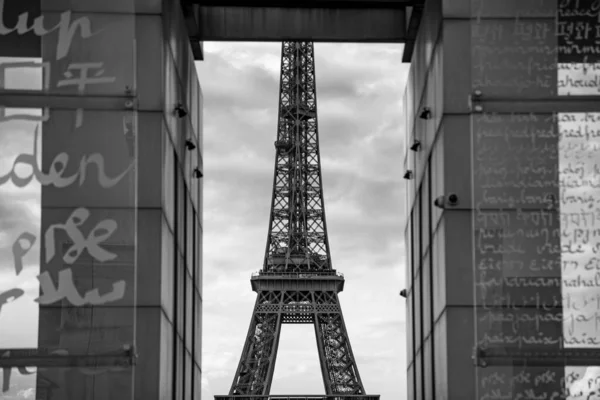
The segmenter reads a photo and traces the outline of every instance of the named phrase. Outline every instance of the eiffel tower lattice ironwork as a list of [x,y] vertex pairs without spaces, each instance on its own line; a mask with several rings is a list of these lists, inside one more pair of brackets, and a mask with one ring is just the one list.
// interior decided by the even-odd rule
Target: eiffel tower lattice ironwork
[[268,236],[263,268],[251,278],[252,289],[257,292],[257,300],[239,364],[228,396],[214,396],[218,399],[269,399],[282,323],[305,323],[314,325],[321,368],[326,393],[322,399],[378,399],[379,395],[366,395],[353,355],[338,297],[344,286],[344,277],[332,268],[324,208],[318,136],[314,51],[313,42],[283,42],[282,47],[280,93],[277,139],[275,143],[276,156],[271,210]]

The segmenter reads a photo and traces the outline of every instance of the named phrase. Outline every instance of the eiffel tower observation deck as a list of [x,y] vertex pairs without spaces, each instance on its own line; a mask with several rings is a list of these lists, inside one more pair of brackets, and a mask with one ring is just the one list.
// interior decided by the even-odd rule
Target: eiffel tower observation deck
[[[251,277],[252,289],[257,292],[257,299],[245,344],[229,395],[215,396],[216,400],[238,399],[259,400],[317,399],[324,400],[379,399],[379,395],[367,395],[360,377],[344,322],[338,295],[343,290],[344,276],[333,269],[328,239],[322,185],[318,135],[314,51],[313,42],[283,42],[282,47],[279,109],[273,189],[268,235],[263,268]],[[282,323],[314,324],[325,395],[270,395]]]

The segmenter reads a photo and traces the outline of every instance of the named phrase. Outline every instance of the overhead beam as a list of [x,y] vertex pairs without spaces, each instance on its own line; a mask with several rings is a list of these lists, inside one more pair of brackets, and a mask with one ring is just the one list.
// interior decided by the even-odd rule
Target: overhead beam
[[[227,6],[220,5],[208,6],[204,0],[198,11],[198,41],[275,41],[308,40],[316,42],[381,42],[398,43],[406,41],[406,27],[405,8],[399,6],[400,2],[386,2],[393,6],[362,8],[358,6],[367,2],[363,0],[354,2],[357,6],[352,8],[344,7],[333,8],[295,7],[289,6],[281,7]],[[327,0],[328,4],[335,1]]]
[[412,6],[407,8],[407,14],[405,18],[407,25],[406,41],[403,53],[403,62],[410,62],[411,60],[414,49],[416,43],[416,39],[421,22],[423,14],[425,0],[414,0]]
[[394,9],[403,8],[412,4],[416,0],[287,0],[256,0],[252,1],[240,0],[185,0],[185,2],[205,6],[243,7],[249,6],[253,8],[266,7],[291,8],[325,8],[346,9],[351,8],[370,9],[381,8]]

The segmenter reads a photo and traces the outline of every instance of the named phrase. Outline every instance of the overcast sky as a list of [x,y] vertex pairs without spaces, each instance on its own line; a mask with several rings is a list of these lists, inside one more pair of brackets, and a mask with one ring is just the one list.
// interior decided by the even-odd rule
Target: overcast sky
[[[326,216],[334,268],[345,274],[346,284],[340,299],[355,358],[367,393],[380,394],[386,399],[404,399],[406,395],[405,303],[398,293],[404,286],[403,216],[404,186],[401,173],[404,150],[404,126],[401,103],[409,64],[401,64],[402,45],[338,44],[315,44],[318,117]],[[196,63],[204,96],[204,148],[205,182],[204,240],[203,399],[228,393],[241,355],[256,296],[250,286],[250,274],[262,267],[267,235],[272,186],[278,103],[281,43],[205,43],[205,61]],[[313,325],[283,325],[271,394],[324,393]]]

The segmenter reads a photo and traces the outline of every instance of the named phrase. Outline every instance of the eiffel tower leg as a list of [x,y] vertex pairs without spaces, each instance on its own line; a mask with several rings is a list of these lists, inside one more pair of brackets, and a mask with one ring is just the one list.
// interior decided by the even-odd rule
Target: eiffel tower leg
[[319,320],[319,315],[315,313],[314,324],[315,331],[317,342],[317,346],[319,357],[320,364],[323,380],[325,392],[328,396],[329,395],[333,394],[332,389],[332,383],[329,376],[326,358],[323,332],[320,323],[316,322]]
[[274,370],[282,323],[280,310],[281,292],[275,291],[261,292],[258,295],[243,351],[230,391],[229,395],[268,395],[270,391]]
[[315,329],[322,372],[325,386],[326,394],[366,394],[364,389],[352,351],[337,294],[333,292],[315,292]]

